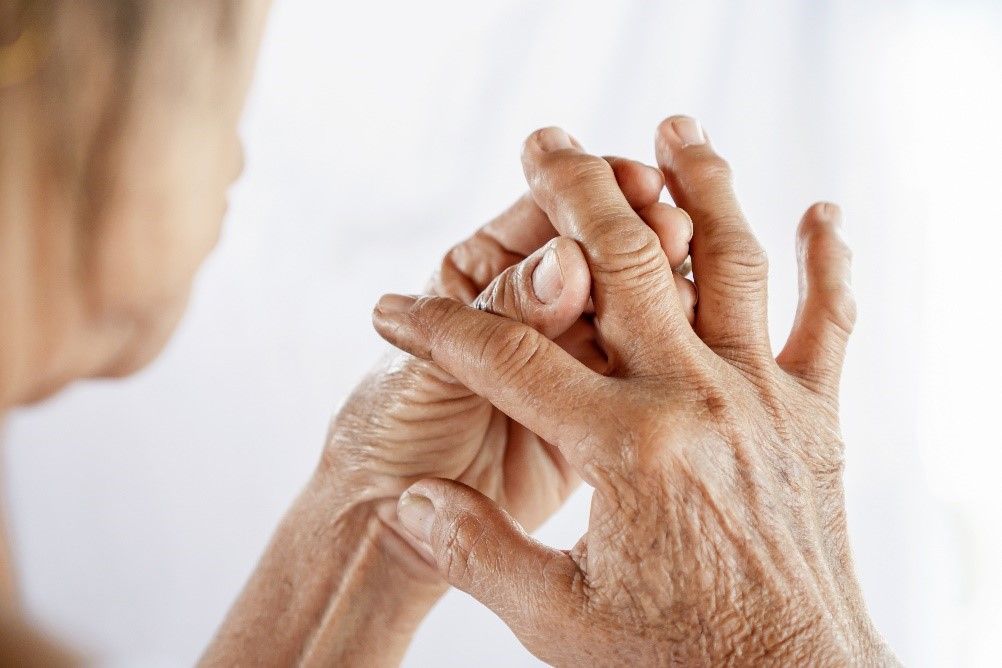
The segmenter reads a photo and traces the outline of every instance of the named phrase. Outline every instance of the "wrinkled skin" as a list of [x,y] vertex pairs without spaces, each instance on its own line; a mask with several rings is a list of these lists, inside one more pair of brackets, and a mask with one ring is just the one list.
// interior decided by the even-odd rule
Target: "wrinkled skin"
[[[384,360],[356,390],[334,420],[322,465],[339,489],[361,490],[356,503],[374,503],[382,520],[397,530],[395,507],[400,494],[415,481],[428,476],[456,479],[488,495],[531,530],[557,510],[580,480],[557,449],[497,409],[433,363],[398,353]],[[591,277],[580,247],[570,239],[558,238],[547,216],[528,194],[472,236],[448,252],[431,282],[430,292],[519,320],[555,341],[587,367],[602,371],[608,363],[587,312]],[[677,268],[686,260],[692,227],[686,212],[657,200],[665,185],[658,169],[620,158],[605,158],[620,187],[639,216],[656,233],[663,252]],[[555,254],[559,267],[558,278],[542,287],[553,300],[544,304],[534,290],[535,271],[548,249]],[[688,313],[692,315],[696,293],[690,281],[675,274]],[[424,566],[422,556],[411,550],[409,557]]]
[[[454,478],[488,496],[530,528],[536,526],[557,509],[580,478],[557,448],[502,412],[438,365],[398,353],[364,379],[333,421],[321,463],[283,519],[253,574],[201,660],[203,666],[228,666],[252,656],[259,665],[398,665],[416,628],[449,584],[423,555],[421,546],[398,521],[396,507],[401,493],[416,481],[429,476]],[[559,238],[544,211],[529,194],[445,256],[430,289],[452,303],[473,304],[480,312],[502,314],[552,341],[585,368],[605,371],[609,359],[597,338],[590,301],[591,274],[582,249],[574,239]],[[685,264],[693,225],[685,211],[657,200],[665,185],[660,170],[620,158],[603,159],[630,209],[658,241],[661,254],[675,267]],[[696,294],[692,281],[672,272],[682,311],[693,317]]]
[[610,361],[602,374],[584,366],[538,332],[513,321],[442,298],[383,297],[373,316],[378,332],[401,349],[434,362],[559,449],[574,470],[594,489],[588,532],[570,552],[535,543],[496,503],[452,480],[422,480],[411,487],[399,502],[398,517],[443,576],[494,610],[538,658],[557,665],[769,664],[866,665],[895,662],[872,626],[860,596],[849,553],[842,488],[843,446],[839,431],[837,397],[840,371],[855,312],[848,286],[850,254],[838,234],[839,210],[825,203],[811,206],[800,225],[801,303],[789,342],[774,359],[766,329],[766,260],[730,189],[730,171],[694,120],[676,116],[659,126],[656,148],[672,197],[693,218],[692,265],[700,300],[693,325],[687,321],[669,264],[654,234],[629,207],[607,164],[574,146],[558,128],[542,129],[527,140],[523,159],[532,194],[561,234],[580,243],[591,272],[596,331]]

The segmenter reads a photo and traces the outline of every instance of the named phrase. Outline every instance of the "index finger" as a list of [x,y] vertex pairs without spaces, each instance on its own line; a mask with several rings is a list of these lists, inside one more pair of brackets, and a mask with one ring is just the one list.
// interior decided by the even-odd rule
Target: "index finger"
[[608,426],[617,423],[607,415],[614,395],[609,388],[610,379],[593,372],[533,328],[506,318],[474,309],[455,300],[437,297],[417,298],[399,295],[385,295],[373,311],[373,323],[379,334],[393,345],[420,358],[433,361],[475,393],[484,397],[500,410],[558,448],[583,479],[595,484],[594,468],[595,464],[610,466],[622,457],[614,457],[608,448],[616,439]]

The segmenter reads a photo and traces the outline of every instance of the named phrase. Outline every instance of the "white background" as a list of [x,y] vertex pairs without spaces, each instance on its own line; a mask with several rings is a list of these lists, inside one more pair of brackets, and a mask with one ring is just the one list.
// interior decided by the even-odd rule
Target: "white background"
[[[329,415],[383,348],[368,324],[370,307],[381,292],[418,290],[442,253],[523,191],[518,156],[522,138],[539,125],[561,124],[594,151],[652,159],[652,130],[664,115],[683,112],[698,116],[735,168],[742,201],[772,258],[771,312],[774,341],[784,340],[795,305],[793,230],[803,208],[821,198],[842,202],[854,250],[860,315],[844,386],[844,429],[849,448],[847,486],[853,542],[867,599],[879,627],[907,665],[991,664],[1002,619],[1002,494],[999,487],[999,253],[1002,247],[999,155],[1002,151],[1002,7],[989,2],[699,2],[466,1],[337,3],[279,0],[273,14],[245,124],[249,169],[235,190],[224,239],[200,278],[189,316],[167,353],[144,374],[125,382],[84,384],[12,418],[6,433],[9,512],[29,607],[54,632],[114,665],[184,665],[196,659],[248,574],[278,520],[317,460]],[[407,665],[534,665],[495,617],[454,591],[429,616],[408,654]],[[584,527],[588,495],[583,490],[539,533],[546,542],[568,548]]]

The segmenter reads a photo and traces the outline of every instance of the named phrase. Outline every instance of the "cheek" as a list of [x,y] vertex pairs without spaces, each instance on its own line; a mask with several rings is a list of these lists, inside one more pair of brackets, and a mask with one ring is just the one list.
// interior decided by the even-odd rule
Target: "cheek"
[[141,320],[156,318],[156,310],[184,299],[199,268],[218,240],[225,208],[225,197],[230,170],[219,154],[212,156],[194,148],[182,152],[175,147],[154,169],[132,170],[133,177],[117,181],[127,185],[110,198],[95,228],[92,248],[94,298],[103,311]]
[[101,377],[121,378],[134,374],[154,360],[167,344],[181,319],[187,306],[187,294],[180,295],[170,303],[162,303],[145,317],[133,323],[116,354],[108,361],[107,365],[96,374]]

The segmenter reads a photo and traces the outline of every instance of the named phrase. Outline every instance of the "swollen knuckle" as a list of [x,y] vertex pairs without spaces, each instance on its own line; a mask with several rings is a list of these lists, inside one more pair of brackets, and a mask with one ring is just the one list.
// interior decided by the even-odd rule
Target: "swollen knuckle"
[[732,170],[729,162],[720,156],[714,153],[704,153],[692,158],[690,169],[695,178],[701,181],[716,183],[730,183],[732,176]]
[[826,308],[829,321],[843,334],[847,336],[851,334],[857,321],[858,311],[855,299],[848,287],[843,285],[831,293],[826,301]]
[[647,226],[631,221],[624,221],[622,215],[610,211],[607,215],[599,216],[593,241],[589,248],[589,254],[598,271],[617,271],[624,267],[647,267],[664,265],[666,261],[657,235]]
[[851,249],[836,229],[829,223],[808,218],[801,225],[799,231],[800,239],[808,256],[839,257],[851,258]]
[[610,179],[614,178],[611,166],[603,159],[593,155],[576,153],[570,154],[558,153],[549,155],[541,171],[541,176],[546,179],[549,187],[558,193],[575,190],[601,179]]
[[707,227],[718,232],[709,236],[700,252],[705,257],[716,265],[724,267],[743,276],[759,278],[768,275],[769,262],[767,252],[752,234],[744,231],[745,224],[742,218],[735,215],[714,219]]

